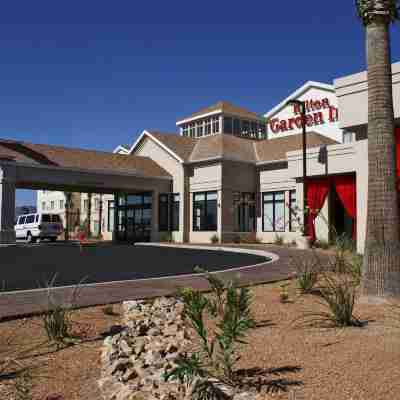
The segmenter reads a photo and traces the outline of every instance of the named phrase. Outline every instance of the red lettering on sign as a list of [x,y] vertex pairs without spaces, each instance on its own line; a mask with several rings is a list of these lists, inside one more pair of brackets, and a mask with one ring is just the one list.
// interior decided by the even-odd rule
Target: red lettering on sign
[[330,107],[330,103],[328,98],[324,98],[323,100],[322,98],[322,108],[327,109]]
[[338,109],[336,107],[330,106],[329,109],[329,120],[330,122],[334,122],[338,121]]
[[294,126],[293,126],[295,123],[295,118],[291,118],[287,121],[289,121],[289,126],[287,127],[291,130],[295,129],[294,128]]
[[[316,125],[321,125],[327,122],[338,122],[338,109],[330,104],[329,98],[325,98],[314,100],[312,99],[304,101],[304,105],[306,114],[303,122],[301,104],[293,103],[293,112],[296,118],[290,118],[282,120],[275,118],[269,121],[271,131],[274,133],[284,132],[298,128],[301,129],[304,124],[309,127]],[[328,115],[326,121],[322,110],[328,110]]]
[[283,132],[288,130],[287,121],[285,120],[281,120],[280,125],[280,130]]
[[279,133],[280,131],[279,125],[280,123],[279,119],[275,118],[277,119],[272,119],[270,122],[270,127],[273,133]]
[[314,125],[317,125],[324,124],[324,122],[323,113],[321,112],[317,112],[319,113],[314,113],[313,116],[314,121]]
[[312,115],[306,115],[306,125],[309,127],[313,126],[314,119],[313,119]]

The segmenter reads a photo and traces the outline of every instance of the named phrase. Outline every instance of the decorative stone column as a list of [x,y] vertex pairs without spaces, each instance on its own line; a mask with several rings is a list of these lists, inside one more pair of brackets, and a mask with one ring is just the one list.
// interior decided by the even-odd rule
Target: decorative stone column
[[[15,243],[15,232],[14,228],[15,218],[15,194],[16,186],[15,188],[16,176],[16,166],[14,165],[12,160],[8,159],[0,158],[0,244],[10,244]],[[3,165],[2,161],[7,161]]]

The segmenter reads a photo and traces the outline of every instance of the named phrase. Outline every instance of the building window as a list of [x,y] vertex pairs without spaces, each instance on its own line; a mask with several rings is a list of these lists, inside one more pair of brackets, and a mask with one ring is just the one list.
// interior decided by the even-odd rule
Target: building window
[[289,193],[289,230],[292,232],[296,231],[296,190],[290,190]]
[[257,122],[253,121],[251,123],[250,135],[252,138],[256,138],[258,133],[257,131],[258,131],[257,127]]
[[44,200],[42,203],[42,210],[44,211],[46,208],[46,203]]
[[109,232],[113,232],[114,230],[114,225],[115,211],[114,200],[109,200],[108,203],[108,216],[107,231]]
[[185,123],[182,127],[183,136],[188,136],[188,125],[186,124]]
[[98,211],[100,206],[100,202],[98,198],[96,198],[95,201],[95,210]]
[[159,231],[179,231],[180,200],[180,194],[160,194],[159,199]]
[[355,134],[354,132],[344,131],[343,134],[343,143],[349,143],[354,142],[355,138]]
[[245,120],[242,120],[242,126],[241,133],[244,137],[245,136],[249,135],[250,124],[249,121]]
[[250,193],[234,192],[233,197],[234,214],[235,222],[235,231],[240,232],[251,232],[255,231],[255,193]]
[[240,129],[241,123],[240,119],[235,118],[233,121],[233,131],[234,135],[240,135],[241,130]]
[[199,121],[198,123],[197,121],[197,137],[202,137],[203,135],[204,128],[203,127],[203,121]]
[[224,123],[223,132],[227,134],[232,134],[233,132],[233,122],[231,117],[224,117],[223,122]]
[[84,212],[87,212],[88,210],[88,199],[85,199],[84,202],[84,206],[83,209],[84,207]]
[[217,231],[217,194],[216,190],[211,192],[199,192],[193,194],[193,231]]
[[52,201],[50,203],[50,209],[53,210],[55,205],[55,203],[56,202]]
[[205,120],[205,135],[210,135],[211,133],[211,118],[210,120],[209,118]]
[[64,200],[60,200],[59,203],[59,207],[61,210],[64,209]]
[[180,195],[178,194],[171,194],[171,202],[170,206],[171,214],[171,231],[179,231],[179,225],[180,205]]
[[189,126],[189,136],[193,138],[195,137],[195,123],[190,123]]
[[159,197],[159,231],[169,231],[168,210],[169,210],[168,201],[168,194],[160,194]]
[[213,134],[218,133],[219,133],[220,129],[219,128],[219,116],[216,116],[212,118],[212,132]]
[[263,193],[263,231],[268,232],[285,232],[285,192],[270,192],[268,193]]
[[264,122],[260,122],[259,125],[259,139],[264,139],[268,138],[266,136],[266,124]]

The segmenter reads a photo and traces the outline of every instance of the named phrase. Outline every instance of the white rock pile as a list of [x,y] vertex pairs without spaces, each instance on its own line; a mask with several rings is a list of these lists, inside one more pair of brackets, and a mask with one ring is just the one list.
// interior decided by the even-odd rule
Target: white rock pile
[[176,366],[174,362],[179,355],[183,354],[188,345],[188,335],[181,315],[183,304],[172,298],[158,298],[154,302],[136,301],[123,302],[124,322],[124,330],[119,334],[107,337],[104,342],[102,354],[102,375],[99,383],[104,400],[140,400],[148,399],[173,400],[182,398],[180,384],[172,381],[164,382],[164,374]]
[[[104,400],[191,400],[191,389],[175,381],[165,382],[164,374],[176,367],[175,360],[188,349],[189,341],[188,331],[182,318],[183,304],[175,299],[171,298],[158,298],[154,302],[140,301],[129,301],[123,303],[123,320],[124,328],[120,333],[106,338],[103,345],[101,378],[98,383]],[[234,400],[254,400],[255,396],[249,393],[234,394],[227,396]]]

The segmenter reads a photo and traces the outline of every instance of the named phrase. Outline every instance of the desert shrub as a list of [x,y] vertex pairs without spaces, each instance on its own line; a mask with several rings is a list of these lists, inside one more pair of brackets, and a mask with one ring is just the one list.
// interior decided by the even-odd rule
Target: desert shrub
[[242,243],[241,242],[241,236],[239,234],[235,234],[233,237],[233,243],[238,244]]
[[357,286],[360,285],[361,281],[362,274],[363,256],[359,254],[350,254],[348,257],[347,265],[347,269],[353,278],[354,281]]
[[287,283],[285,283],[280,285],[280,290],[279,299],[281,303],[287,303],[289,300],[289,295],[288,288],[289,284]]
[[280,246],[284,244],[284,239],[282,235],[276,234],[274,239],[274,243],[275,245],[279,245]]
[[46,285],[47,310],[41,315],[42,323],[47,335],[48,339],[59,347],[63,345],[73,343],[75,339],[73,338],[72,331],[72,314],[75,309],[83,280],[77,285],[73,289],[67,302],[63,301],[56,297],[56,295],[53,290],[57,275],[54,276]]
[[314,247],[326,250],[327,248],[328,250],[331,246],[331,245],[329,241],[320,239],[321,240],[317,240],[314,244]]
[[217,234],[215,234],[211,236],[210,241],[212,244],[216,244],[219,243],[219,238]]
[[356,326],[362,326],[361,322],[354,316],[354,307],[356,295],[356,287],[352,278],[344,274],[339,274],[325,273],[323,283],[316,292],[319,302],[323,307],[324,311],[316,311],[306,312],[301,319],[304,324],[311,326],[343,327]]
[[294,267],[296,271],[297,281],[300,291],[304,294],[312,292],[314,288],[318,281],[319,274],[321,270],[321,261],[314,251],[312,258],[307,257],[299,258],[301,257],[291,258],[291,263]]
[[[238,384],[235,372],[235,366],[239,358],[237,354],[239,345],[244,344],[244,340],[249,330],[255,327],[255,322],[251,315],[251,298],[248,288],[238,288],[234,281],[226,283],[205,272],[204,276],[209,282],[214,300],[210,299],[200,292],[192,289],[184,289],[179,292],[179,297],[184,303],[184,316],[199,339],[200,347],[192,353],[176,360],[177,367],[165,374],[165,379],[178,380],[192,387],[192,399],[223,399],[227,396],[218,385],[222,383],[234,388]],[[205,315],[216,320],[215,328],[209,333],[205,326]]]

